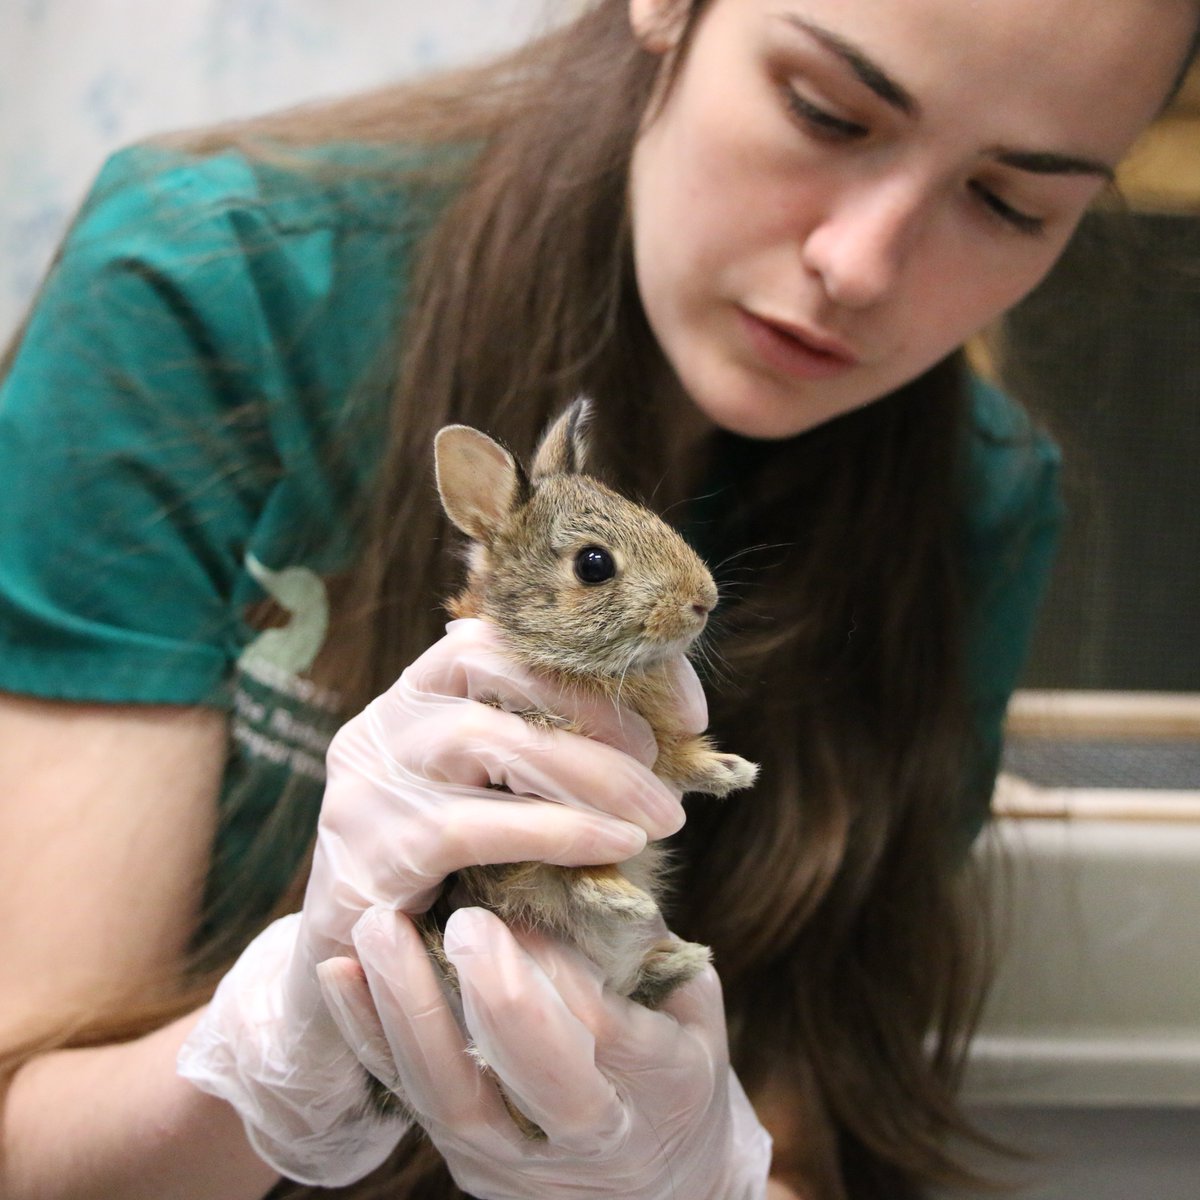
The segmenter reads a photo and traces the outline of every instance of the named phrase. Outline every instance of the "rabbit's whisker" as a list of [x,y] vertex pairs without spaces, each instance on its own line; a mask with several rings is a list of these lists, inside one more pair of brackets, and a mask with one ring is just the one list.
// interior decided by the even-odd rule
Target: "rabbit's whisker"
[[736,560],[755,554],[769,551],[790,550],[795,548],[796,542],[781,542],[777,543],[760,543],[745,547],[731,553],[710,567],[714,575]]

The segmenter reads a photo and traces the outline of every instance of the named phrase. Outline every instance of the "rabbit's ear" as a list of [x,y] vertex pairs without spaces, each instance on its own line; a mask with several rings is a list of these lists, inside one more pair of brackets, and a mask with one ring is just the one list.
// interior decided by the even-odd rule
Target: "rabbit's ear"
[[524,499],[527,486],[523,473],[510,452],[482,432],[464,425],[450,425],[441,429],[435,439],[435,464],[437,485],[443,506],[449,518],[463,532],[480,542],[489,543],[505,519]]
[[587,425],[591,412],[591,403],[586,397],[579,397],[548,428],[537,448],[530,472],[531,479],[536,483],[547,476],[565,474],[576,474],[583,471],[588,452]]

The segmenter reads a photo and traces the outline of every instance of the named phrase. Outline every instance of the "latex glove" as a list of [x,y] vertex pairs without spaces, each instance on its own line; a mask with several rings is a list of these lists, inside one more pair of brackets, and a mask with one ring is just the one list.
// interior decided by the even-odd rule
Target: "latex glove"
[[[332,959],[320,968],[328,1000],[344,1033],[374,1074],[399,1088],[444,1157],[457,1185],[482,1200],[593,1200],[605,1196],[630,1200],[760,1200],[766,1193],[772,1146],[729,1064],[721,988],[712,968],[674,993],[659,1011],[651,1011],[604,988],[597,969],[574,949],[533,933],[515,937],[493,914],[470,907],[453,913],[445,930],[445,948],[462,985],[461,1018],[444,990],[412,923],[402,915],[378,909],[363,915],[354,936],[359,962]],[[532,1141],[519,1134],[495,1087],[467,1051],[469,1037],[517,1105],[546,1132],[547,1141]]]
[[[505,657],[494,632],[481,620],[451,622],[446,636],[409,667],[395,685],[339,730],[332,743],[310,879],[301,913],[276,923],[250,945],[230,971],[180,1054],[179,1072],[203,1090],[227,1100],[239,1112],[258,1154],[287,1177],[304,1183],[339,1186],[361,1178],[385,1160],[407,1125],[399,1114],[384,1118],[368,1108],[365,1075],[328,1013],[315,976],[319,961],[352,951],[351,930],[363,912],[375,905],[414,914],[428,908],[446,875],[465,866],[531,860],[574,866],[623,861],[641,849],[647,838],[672,834],[684,821],[679,797],[648,770],[658,750],[643,718],[609,703],[560,689],[519,669]],[[476,702],[476,697],[495,698],[514,710],[543,707],[579,723],[591,736],[536,728],[512,713]],[[680,710],[703,722],[703,696],[689,667],[679,663]],[[488,784],[505,785],[514,795],[488,789]]]

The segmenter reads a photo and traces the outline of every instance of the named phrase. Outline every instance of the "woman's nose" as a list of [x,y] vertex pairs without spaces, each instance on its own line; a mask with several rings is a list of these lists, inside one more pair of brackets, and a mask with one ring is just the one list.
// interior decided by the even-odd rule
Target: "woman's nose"
[[911,185],[878,183],[851,194],[836,197],[806,238],[803,255],[806,266],[818,276],[831,303],[850,309],[866,309],[878,305],[896,293],[915,253],[928,202]]

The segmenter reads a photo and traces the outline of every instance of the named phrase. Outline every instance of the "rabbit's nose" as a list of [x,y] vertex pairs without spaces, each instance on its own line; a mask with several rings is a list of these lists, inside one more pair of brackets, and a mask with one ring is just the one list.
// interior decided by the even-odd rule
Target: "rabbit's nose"
[[718,599],[717,589],[710,581],[705,584],[697,587],[693,590],[690,598],[692,611],[699,618],[706,619],[716,607]]

